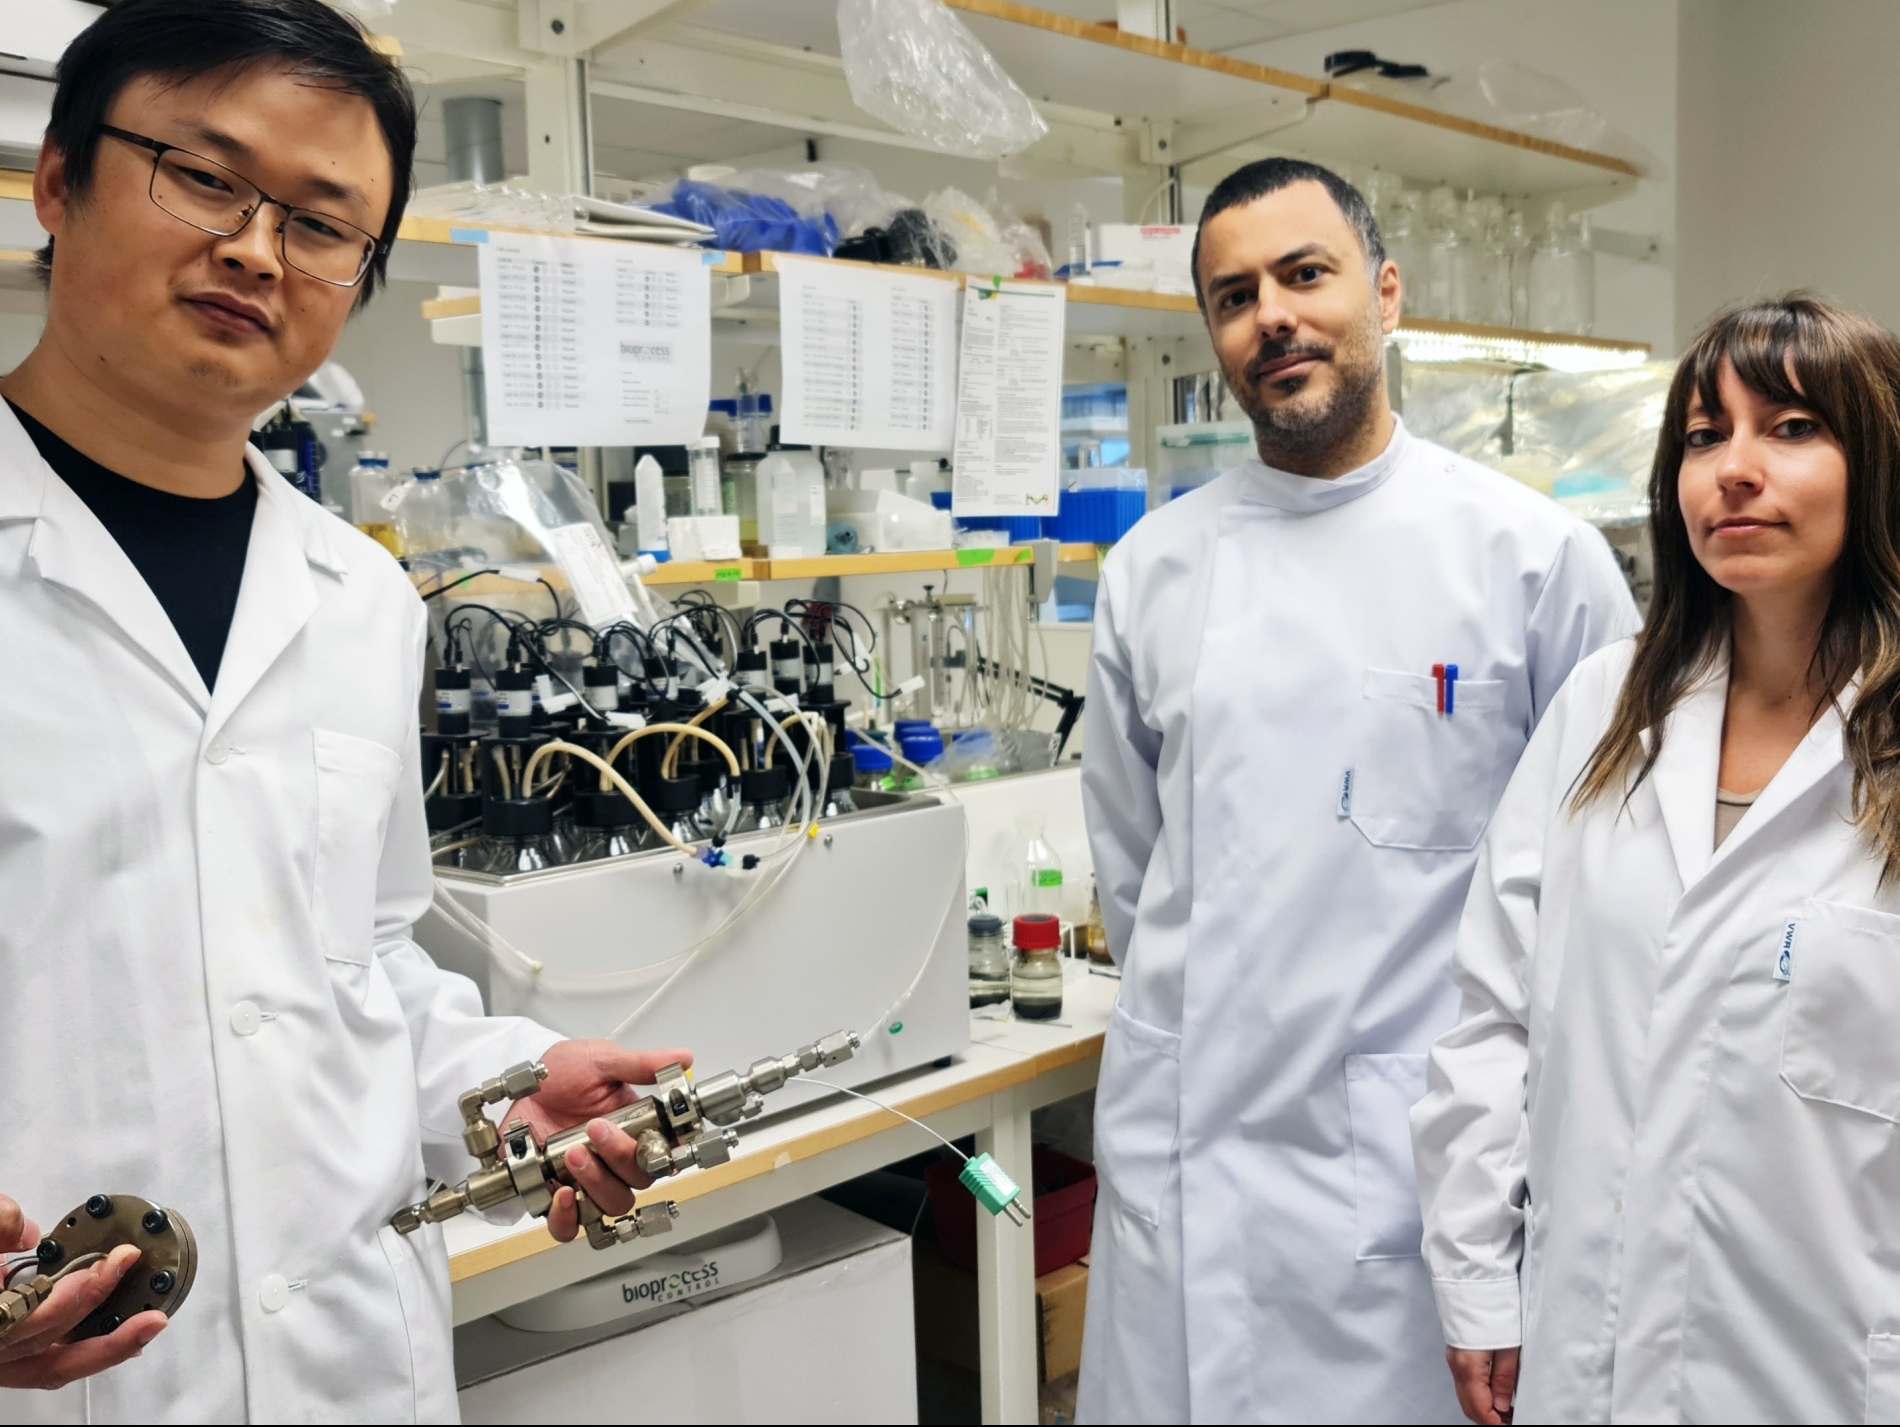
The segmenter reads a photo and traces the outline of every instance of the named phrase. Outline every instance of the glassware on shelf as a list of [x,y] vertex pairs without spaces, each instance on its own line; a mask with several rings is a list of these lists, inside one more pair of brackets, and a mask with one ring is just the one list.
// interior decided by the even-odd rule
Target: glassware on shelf
[[1456,320],[1455,296],[1461,239],[1461,215],[1458,197],[1449,186],[1441,185],[1428,192],[1425,207],[1426,235],[1428,254],[1425,288],[1419,315],[1433,320]]
[[1382,225],[1387,257],[1397,265],[1400,274],[1403,306],[1408,315],[1426,316],[1429,244],[1426,238],[1424,221],[1420,211],[1420,194],[1406,191],[1396,197],[1391,207],[1391,220]]
[[1510,322],[1510,258],[1504,231],[1504,207],[1501,199],[1492,195],[1471,199],[1466,206],[1466,245],[1463,249],[1462,321],[1477,325],[1508,328]]
[[1517,329],[1531,328],[1530,309],[1530,274],[1535,245],[1525,216],[1521,209],[1512,209],[1507,215],[1503,242],[1510,261],[1510,326]]
[[1569,220],[1562,200],[1552,200],[1546,208],[1544,232],[1531,260],[1529,302],[1530,326],[1537,331],[1588,336],[1594,328],[1594,257],[1588,246],[1588,220]]

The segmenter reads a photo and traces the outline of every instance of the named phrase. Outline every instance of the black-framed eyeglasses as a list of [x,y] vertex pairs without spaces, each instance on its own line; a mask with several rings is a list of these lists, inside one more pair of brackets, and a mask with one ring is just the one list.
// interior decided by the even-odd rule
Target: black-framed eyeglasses
[[229,237],[243,231],[265,204],[281,209],[285,219],[277,229],[282,259],[289,267],[326,284],[347,288],[359,285],[375,257],[388,245],[346,220],[276,199],[227,166],[177,146],[108,125],[100,125],[98,131],[150,151],[155,161],[148,195],[159,208],[185,224],[214,236]]

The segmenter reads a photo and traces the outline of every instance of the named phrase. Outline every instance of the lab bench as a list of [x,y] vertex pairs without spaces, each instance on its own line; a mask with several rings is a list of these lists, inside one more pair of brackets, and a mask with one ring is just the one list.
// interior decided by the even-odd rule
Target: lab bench
[[[659,1191],[676,1202],[680,1213],[673,1234],[597,1252],[584,1243],[555,1244],[539,1219],[498,1226],[467,1215],[444,1224],[458,1325],[698,1238],[932,1148],[938,1143],[921,1129],[868,1102],[814,1086],[811,1106],[779,1112],[746,1129],[729,1163],[668,1181]],[[971,1135],[1025,1189],[1031,1184],[1031,1112],[1093,1088],[1119,980],[1066,960],[1063,1013],[1052,1023],[972,1018],[972,1044],[943,1067],[925,1067],[864,1088],[867,1092],[952,1140]],[[978,1214],[978,1292],[982,1419],[985,1423],[1035,1421],[1038,1413],[1033,1230]]]

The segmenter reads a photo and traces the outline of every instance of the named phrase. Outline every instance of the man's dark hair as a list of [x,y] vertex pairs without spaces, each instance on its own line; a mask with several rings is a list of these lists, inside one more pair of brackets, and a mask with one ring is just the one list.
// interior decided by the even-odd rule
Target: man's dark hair
[[[119,0],[73,41],[60,59],[47,136],[65,159],[69,189],[82,198],[90,185],[102,126],[113,102],[131,81],[150,75],[177,85],[210,73],[282,63],[300,80],[361,97],[370,102],[389,150],[394,180],[389,211],[379,237],[382,242],[362,283],[359,306],[386,277],[387,245],[395,239],[410,194],[417,121],[414,95],[398,64],[372,48],[362,27],[321,0]],[[39,255],[42,268],[50,272],[53,246],[50,240]]]
[[1191,255],[1191,267],[1197,300],[1205,312],[1205,302],[1199,270],[1200,238],[1209,220],[1225,210],[1249,203],[1297,183],[1314,181],[1324,187],[1358,237],[1370,273],[1376,275],[1387,256],[1377,222],[1361,192],[1333,171],[1310,162],[1275,156],[1247,164],[1221,180],[1208,197],[1202,209]]

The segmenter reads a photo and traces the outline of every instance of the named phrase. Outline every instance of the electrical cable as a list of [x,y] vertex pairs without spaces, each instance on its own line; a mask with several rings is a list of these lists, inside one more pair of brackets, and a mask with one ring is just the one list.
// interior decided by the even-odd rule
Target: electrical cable
[[803,1072],[787,1079],[786,1085],[795,1084],[849,1096],[865,1101],[915,1126],[930,1135],[967,1163],[971,1158],[954,1143],[925,1123],[875,1097],[849,1088],[811,1079]]

